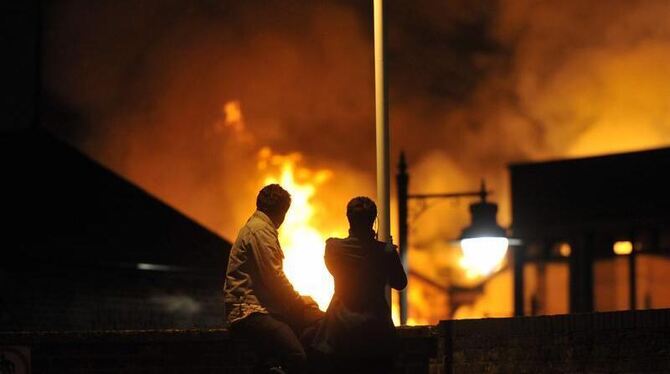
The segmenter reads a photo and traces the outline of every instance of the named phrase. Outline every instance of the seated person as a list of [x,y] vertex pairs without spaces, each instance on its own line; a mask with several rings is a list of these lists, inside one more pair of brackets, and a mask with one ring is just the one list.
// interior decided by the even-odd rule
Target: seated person
[[232,336],[248,339],[261,355],[262,364],[268,367],[274,366],[273,372],[301,373],[306,370],[306,353],[298,337],[312,324],[316,324],[323,314],[311,298],[301,297],[294,289],[283,272],[283,261],[284,255],[279,243],[277,231],[283,222],[291,202],[290,194],[277,184],[273,184],[263,187],[258,195],[256,203],[257,209],[241,229],[231,249],[227,270],[224,297],[226,308],[226,317]]
[[372,200],[366,197],[356,197],[347,204],[347,216],[350,226],[349,237],[343,239],[331,238],[326,241],[325,264],[335,280],[335,292],[324,318],[321,322],[311,347],[322,361],[321,366],[337,372],[389,372],[392,368],[397,342],[396,332],[391,317],[391,311],[385,297],[386,284],[397,290],[405,289],[407,282],[407,278],[395,247],[377,240],[373,227],[377,212],[376,206]]

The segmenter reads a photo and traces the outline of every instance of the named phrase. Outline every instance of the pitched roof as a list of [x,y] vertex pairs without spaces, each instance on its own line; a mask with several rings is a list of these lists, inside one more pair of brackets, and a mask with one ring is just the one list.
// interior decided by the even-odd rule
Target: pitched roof
[[225,269],[230,243],[122,177],[88,157],[76,149],[43,130],[33,130],[0,137],[0,168],[2,175],[0,186],[1,212],[5,233],[1,253],[4,258],[44,263],[58,262],[92,264],[133,264],[144,263],[196,268]]

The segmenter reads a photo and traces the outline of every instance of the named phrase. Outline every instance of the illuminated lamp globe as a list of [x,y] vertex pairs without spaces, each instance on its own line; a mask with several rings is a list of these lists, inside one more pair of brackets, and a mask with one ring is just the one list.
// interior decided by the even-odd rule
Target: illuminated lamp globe
[[498,225],[496,221],[497,208],[496,204],[486,202],[485,194],[483,191],[481,201],[470,205],[471,218],[472,220],[470,226],[464,228],[460,237],[460,242],[463,255],[461,265],[470,271],[482,276],[487,276],[499,269],[506,255],[509,243],[507,238],[505,229]]

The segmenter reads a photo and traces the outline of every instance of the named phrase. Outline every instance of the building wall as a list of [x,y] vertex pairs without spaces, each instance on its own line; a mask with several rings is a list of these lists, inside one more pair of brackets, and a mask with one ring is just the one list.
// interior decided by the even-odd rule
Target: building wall
[[[594,264],[594,294],[596,311],[605,311],[626,310],[630,307],[629,292],[629,261],[627,256],[618,256],[608,259],[597,260]],[[638,254],[636,258],[637,284],[637,300],[636,304],[638,309],[661,308],[670,308],[670,294],[667,287],[670,282],[670,259],[664,256],[649,254]]]
[[569,312],[569,297],[568,293],[569,283],[569,270],[567,262],[557,261],[538,262],[526,263],[524,267],[524,297],[525,315],[548,315],[565,314]]
[[670,372],[670,310],[658,310],[580,314],[517,318],[447,321],[440,323],[439,333],[444,345],[443,372],[451,373],[621,373]]
[[[569,267],[567,261],[550,261],[543,264],[539,262],[527,262],[524,267],[524,303],[526,315],[546,315],[567,314],[569,310]],[[617,256],[611,258],[595,260],[594,265],[594,294],[595,310],[601,312],[629,310],[630,306],[629,297],[629,261],[627,256]],[[661,255],[647,254],[638,254],[636,258],[637,266],[637,309],[670,308],[670,294],[667,287],[670,282],[670,258]],[[513,279],[510,268],[494,275],[484,286],[483,292],[473,304],[461,306],[456,312],[453,318],[460,319],[471,318],[504,317],[512,316],[512,295]]]
[[[569,312],[569,268],[567,262],[547,262],[544,266],[544,283],[538,280],[542,273],[538,263],[525,264],[525,303],[527,315],[533,315],[533,296],[538,295],[539,304],[536,308],[534,315],[544,315],[565,314]],[[618,256],[594,261],[594,294],[595,310],[600,312],[629,310],[630,306],[629,297],[629,283],[628,256]],[[665,285],[670,284],[670,259],[660,255],[648,254],[638,254],[636,258],[637,266],[637,309],[670,308],[670,293]]]
[[568,264],[564,262],[560,262],[558,263],[549,263],[546,267],[546,277],[547,279],[544,300],[544,309],[542,314],[552,315],[557,314],[567,314],[569,311],[569,271]]
[[638,289],[637,298],[638,296],[637,305],[646,308],[670,308],[670,293],[667,286],[670,285],[670,258],[658,256],[646,256],[642,255],[637,257]]
[[627,310],[630,306],[629,302],[628,271],[628,258],[622,256],[608,259],[602,259],[594,262],[594,306],[596,311],[606,311]]
[[[256,353],[246,341],[233,340],[225,329],[208,330],[123,331],[55,333],[6,334],[0,333],[0,353],[8,357],[17,351],[28,357],[34,374],[45,373],[144,373],[226,373],[237,374],[252,373],[258,361]],[[437,342],[434,327],[425,326],[418,328],[405,328],[401,330],[401,351],[396,362],[396,373],[421,373],[436,372]]]
[[[554,316],[444,321],[437,325],[398,329],[402,345],[396,361],[394,373],[551,373],[584,372],[631,373],[670,372],[670,309],[642,311],[563,315]],[[245,341],[232,341],[226,330],[115,331],[76,333],[0,333],[0,352],[7,357],[14,352],[21,352],[28,358],[34,373],[194,373],[250,373],[257,360],[254,350]]]

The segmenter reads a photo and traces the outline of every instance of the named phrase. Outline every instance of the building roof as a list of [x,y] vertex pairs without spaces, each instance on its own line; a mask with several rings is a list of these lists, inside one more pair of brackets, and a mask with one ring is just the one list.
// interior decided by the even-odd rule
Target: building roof
[[2,172],[0,187],[4,232],[2,256],[19,262],[42,263],[68,263],[116,265],[156,264],[192,268],[215,269],[224,272],[231,244],[178,211],[44,130],[37,129],[0,137],[0,165]]
[[536,233],[563,232],[591,227],[618,226],[642,226],[667,225],[670,221],[670,178],[666,175],[670,170],[670,147],[653,150],[584,158],[510,165],[512,192],[512,211],[514,235],[529,237]]

